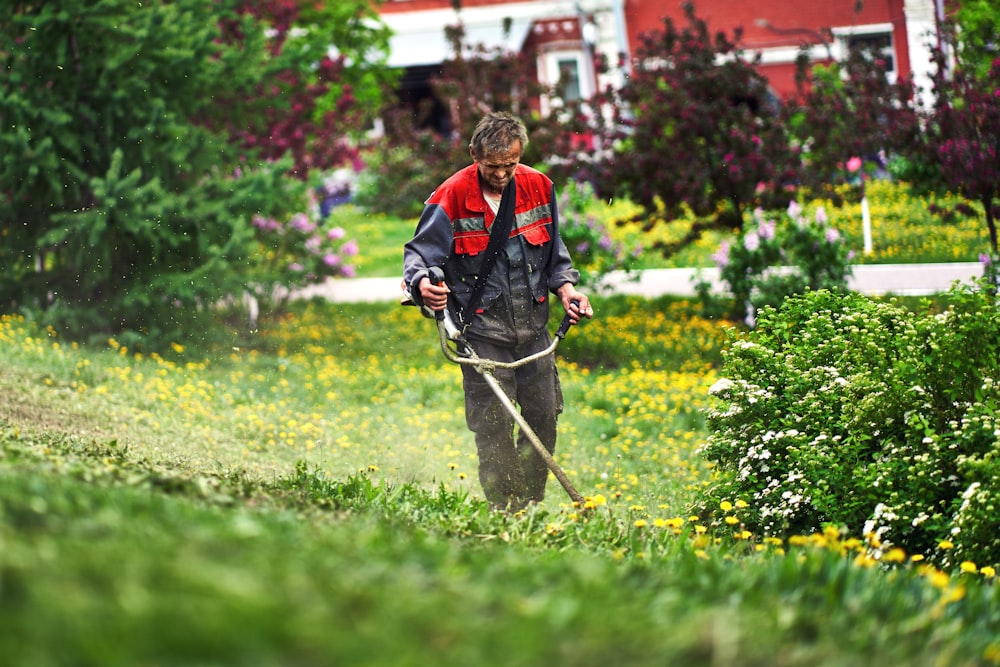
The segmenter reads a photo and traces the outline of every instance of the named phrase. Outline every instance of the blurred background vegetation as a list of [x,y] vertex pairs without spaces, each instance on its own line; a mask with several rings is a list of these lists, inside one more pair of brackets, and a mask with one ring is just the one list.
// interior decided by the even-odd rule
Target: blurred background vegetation
[[843,62],[814,67],[800,59],[798,97],[776,102],[733,35],[714,34],[689,3],[683,26],[668,19],[637,48],[637,67],[624,87],[542,117],[530,101],[558,91],[540,89],[525,73],[532,56],[466,46],[461,25],[447,31],[456,52],[433,82],[435,95],[452,113],[450,134],[422,126],[422,111],[402,107],[392,93],[396,75],[386,64],[389,33],[368,0],[327,3],[181,0],[138,7],[124,0],[107,0],[96,11],[82,0],[47,3],[10,2],[0,10],[0,59],[5,64],[0,93],[0,309],[25,315],[80,340],[118,338],[151,349],[195,336],[218,321],[266,326],[280,316],[297,288],[359,273],[387,275],[425,197],[449,173],[467,162],[467,137],[484,108],[511,110],[524,118],[532,136],[524,161],[550,173],[564,193],[566,242],[576,251],[587,280],[597,281],[610,270],[709,265],[721,242],[741,243],[756,231],[756,211],[784,212],[792,199],[812,213],[819,207],[850,250],[860,249],[859,206],[874,207],[875,248],[852,254],[851,262],[997,260],[996,200],[1000,183],[995,157],[1000,136],[1000,64],[994,63],[988,32],[1000,11],[982,2],[962,3],[947,34],[950,58],[940,55],[931,106],[923,106],[912,82],[886,78],[884,62],[873,52],[855,51]]

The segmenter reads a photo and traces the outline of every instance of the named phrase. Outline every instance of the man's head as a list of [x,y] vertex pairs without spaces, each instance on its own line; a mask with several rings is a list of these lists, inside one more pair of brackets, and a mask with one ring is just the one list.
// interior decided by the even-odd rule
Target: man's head
[[478,124],[473,134],[469,147],[471,156],[478,166],[481,178],[488,193],[499,195],[512,178],[528,141],[526,129],[522,122],[511,114],[503,112],[490,112]]

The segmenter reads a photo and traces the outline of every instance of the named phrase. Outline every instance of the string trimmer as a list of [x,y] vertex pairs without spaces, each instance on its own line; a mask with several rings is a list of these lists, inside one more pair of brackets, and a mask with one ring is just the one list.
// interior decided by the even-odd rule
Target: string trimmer
[[[428,316],[433,316],[437,324],[441,349],[446,359],[452,362],[473,367],[483,378],[518,425],[522,433],[528,438],[534,449],[565,490],[573,502],[583,507],[586,500],[574,487],[562,469],[518,411],[513,401],[506,393],[493,374],[494,369],[515,369],[553,354],[560,341],[565,337],[572,323],[568,314],[564,317],[549,346],[545,349],[512,362],[503,362],[480,358],[475,352],[451,317],[448,310],[432,311],[425,306],[421,311]],[[432,283],[439,284],[445,277],[440,267],[431,267],[429,276]],[[412,303],[412,299],[406,298],[403,303]]]

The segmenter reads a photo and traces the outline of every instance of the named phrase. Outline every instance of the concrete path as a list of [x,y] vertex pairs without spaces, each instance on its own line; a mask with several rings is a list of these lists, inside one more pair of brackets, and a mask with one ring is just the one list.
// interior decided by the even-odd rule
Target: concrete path
[[[853,266],[853,276],[848,282],[850,289],[869,295],[893,294],[903,296],[921,296],[946,291],[956,281],[967,282],[982,275],[982,265],[977,262],[962,263],[861,265]],[[650,269],[631,277],[619,272],[610,273],[606,281],[612,293],[627,294],[652,297],[668,294],[683,296],[695,296],[694,283],[696,277],[711,284],[713,291],[722,292],[717,269]],[[402,297],[401,278],[370,278],[332,279],[323,284],[303,289],[299,294],[300,298],[322,297],[334,302],[370,302],[398,300]]]

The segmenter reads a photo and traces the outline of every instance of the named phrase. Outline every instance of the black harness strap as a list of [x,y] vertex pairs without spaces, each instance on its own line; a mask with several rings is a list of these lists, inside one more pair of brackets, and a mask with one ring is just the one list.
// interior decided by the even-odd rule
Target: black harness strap
[[509,237],[514,222],[516,202],[516,193],[515,182],[513,177],[505,188],[501,196],[501,203],[490,231],[490,238],[474,285],[472,289],[467,307],[460,314],[460,320],[465,328],[470,324],[475,313],[478,308],[490,274],[500,253]]

